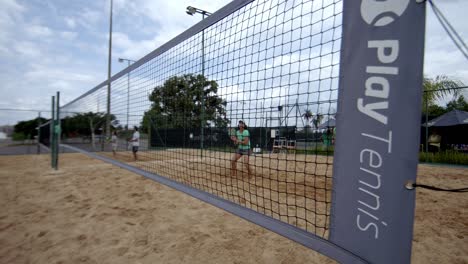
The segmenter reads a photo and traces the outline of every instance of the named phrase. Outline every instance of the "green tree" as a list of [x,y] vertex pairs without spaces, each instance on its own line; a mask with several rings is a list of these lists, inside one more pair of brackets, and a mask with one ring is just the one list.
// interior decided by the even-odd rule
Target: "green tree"
[[[202,112],[204,112],[203,125],[205,127],[209,126],[226,127],[229,121],[226,117],[226,111],[225,109],[227,102],[218,96],[217,97],[218,85],[215,81],[208,80],[202,75],[196,75],[188,74],[181,76],[174,76],[165,81],[164,85],[155,87],[149,96],[149,99],[152,103],[151,108],[145,112],[142,123],[142,130],[147,131],[150,123],[156,127],[173,128],[181,128],[185,127],[198,128],[202,125],[201,120]],[[202,104],[204,104],[204,111],[202,111]]]
[[306,124],[305,129],[311,128],[310,127],[309,123],[313,124],[315,128],[316,129],[317,129],[323,119],[324,116],[321,114],[320,113],[314,114],[311,110],[307,109],[306,109],[304,114],[301,116],[306,119],[307,126]]
[[446,108],[443,107],[436,104],[432,105],[429,105],[428,108],[428,115],[432,118],[440,116],[446,113],[448,113],[447,112]]
[[318,114],[316,115],[315,115],[312,121],[312,122],[314,125],[317,130],[318,128],[318,127],[322,121],[324,116],[322,114]]
[[440,75],[433,78],[424,77],[423,82],[423,101],[422,99],[423,107],[423,113],[426,113],[426,101],[428,106],[435,105],[437,100],[443,98],[448,95],[458,96],[460,91],[452,88],[456,88],[465,85],[461,81],[452,79],[444,75]]
[[307,124],[311,122],[310,121],[313,117],[314,116],[312,111],[308,109],[307,108],[302,116],[303,117],[307,120],[306,121]]
[[15,134],[14,138],[19,139],[33,139],[38,134],[37,130],[39,123],[40,120],[42,124],[43,122],[44,124],[47,120],[47,119],[38,117],[34,119],[25,121],[21,121],[17,123],[14,127],[14,134]]
[[466,99],[465,99],[463,95],[460,95],[459,97],[447,103],[446,110],[447,112],[451,111],[455,109],[459,110],[466,111],[468,112],[468,103]]
[[[90,112],[86,113],[78,113],[72,116],[63,118],[62,121],[62,133],[68,137],[84,136],[91,136],[91,140],[93,148],[95,148],[95,135],[101,133],[104,129],[106,122],[106,114],[101,112],[95,113]],[[111,127],[113,130],[118,123],[115,116],[111,115]]]

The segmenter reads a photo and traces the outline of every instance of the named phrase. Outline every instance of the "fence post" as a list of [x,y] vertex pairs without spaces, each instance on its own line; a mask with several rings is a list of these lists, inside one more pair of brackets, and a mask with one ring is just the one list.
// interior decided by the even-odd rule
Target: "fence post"
[[61,130],[60,121],[60,92],[57,92],[56,99],[56,117],[54,129],[55,139],[55,168],[57,171],[58,167],[58,163],[59,149]]
[[426,114],[425,115],[425,147],[425,162],[428,162],[428,113],[428,96],[430,95],[426,94],[430,91],[424,91],[425,95],[425,110]]
[[41,112],[38,112],[38,126],[37,131],[38,129],[37,136],[37,154],[40,154],[41,150],[40,152],[40,144],[41,132],[40,134],[42,124],[41,119]]
[[52,96],[51,105],[51,112],[50,131],[50,142],[51,160],[51,167],[54,168],[55,168],[55,135],[54,131],[55,109],[55,96]]

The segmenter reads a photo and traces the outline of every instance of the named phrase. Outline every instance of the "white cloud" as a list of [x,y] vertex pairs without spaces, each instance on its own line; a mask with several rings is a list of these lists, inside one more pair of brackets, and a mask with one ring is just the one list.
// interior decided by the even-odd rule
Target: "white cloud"
[[0,55],[5,56],[9,56],[12,51],[12,43],[14,43],[14,37],[10,31],[14,30],[18,23],[21,23],[22,18],[22,14],[26,11],[26,8],[18,3],[14,0],[3,0],[1,4],[0,13]]
[[74,29],[76,27],[76,23],[75,19],[69,17],[65,17],[64,19],[66,24],[69,28]]
[[9,53],[9,51],[8,47],[2,46],[0,43],[0,54],[5,54]]
[[120,48],[124,49],[132,47],[134,43],[133,43],[125,33],[117,32],[113,32],[113,43],[116,48]]
[[27,58],[37,58],[41,56],[41,52],[38,48],[37,44],[29,41],[20,41],[15,43],[13,48],[19,55],[24,57]]
[[46,65],[35,64],[37,65],[33,65],[33,69],[25,73],[24,77],[29,80],[54,80],[54,83],[63,83],[64,81],[87,82],[91,82],[96,81],[96,77],[88,74],[79,73],[73,69],[54,68]]
[[88,30],[92,31],[96,31],[97,29],[96,27],[99,21],[105,14],[102,14],[104,13],[93,10],[91,10],[87,8],[83,9],[85,10],[80,11],[80,13],[79,17],[76,22],[87,29]]
[[78,35],[77,32],[65,31],[61,32],[60,31],[60,35],[63,39],[68,40],[74,40],[77,36]]
[[[444,30],[440,23],[435,17],[430,7],[428,5],[427,12],[426,35],[425,50],[424,73],[429,77],[434,77],[438,75],[445,75],[460,80],[466,84],[468,84],[468,76],[466,73],[468,70],[468,65],[464,57]],[[465,22],[466,1],[458,1],[448,1],[437,3],[436,4],[455,29],[465,41],[468,37],[468,23]],[[465,7],[461,6],[461,2],[465,2]]]
[[4,29],[6,27],[10,26],[14,26],[15,22],[15,21],[26,9],[25,7],[19,4],[14,0],[2,0],[0,12],[0,29]]
[[38,25],[27,25],[26,28],[26,33],[27,33],[29,37],[34,38],[39,38],[39,39],[43,38],[50,37],[53,35],[53,31],[49,28],[44,26]]
[[[143,40],[131,40],[128,35],[118,32],[113,32],[113,48],[114,56],[128,58],[134,60],[136,60],[142,57],[151,52],[163,44],[167,39],[160,36],[157,36],[151,39]],[[107,45],[105,49],[107,53]]]

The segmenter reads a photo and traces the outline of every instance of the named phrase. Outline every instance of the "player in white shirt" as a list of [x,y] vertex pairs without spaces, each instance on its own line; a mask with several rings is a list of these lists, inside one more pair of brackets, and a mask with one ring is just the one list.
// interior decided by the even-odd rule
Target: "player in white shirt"
[[118,143],[117,132],[115,131],[114,131],[111,138],[112,150],[114,157],[116,154]]
[[137,159],[137,154],[140,144],[140,133],[138,132],[138,128],[136,125],[134,128],[134,132],[132,136],[131,140],[128,141],[132,142],[132,150],[135,162]]

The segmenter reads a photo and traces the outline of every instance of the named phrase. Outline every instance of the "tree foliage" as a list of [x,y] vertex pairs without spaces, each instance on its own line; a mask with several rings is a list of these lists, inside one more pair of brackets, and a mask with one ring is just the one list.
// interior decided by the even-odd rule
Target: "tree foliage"
[[38,134],[37,130],[39,123],[40,120],[42,124],[43,122],[44,124],[47,120],[47,119],[38,117],[34,119],[25,121],[21,121],[17,123],[14,127],[14,133],[17,135],[22,135],[22,139],[32,139]]
[[433,78],[424,77],[423,82],[423,101],[422,99],[423,107],[423,112],[426,111],[425,107],[426,101],[428,106],[435,105],[437,100],[449,95],[453,95],[455,97],[460,94],[459,90],[453,89],[454,88],[460,87],[464,85],[461,81],[450,78],[444,75],[440,75]]
[[149,96],[149,99],[152,103],[150,110],[146,111],[142,123],[142,128],[145,132],[149,127],[150,123],[156,127],[173,128],[181,128],[185,127],[196,128],[202,126],[202,114],[203,116],[203,127],[211,126],[222,127],[226,127],[229,121],[226,117],[226,111],[225,109],[227,102],[217,95],[218,88],[218,84],[214,81],[207,80],[205,76],[201,75],[196,75],[188,74],[181,76],[174,76],[165,81],[164,85],[155,87]]
[[321,123],[323,119],[324,115],[319,113],[315,114],[310,110],[308,109],[306,109],[304,114],[302,115],[306,120],[307,126],[306,124],[305,128],[311,127],[309,125],[309,123],[313,124],[316,130]]
[[[72,116],[63,118],[61,123],[62,127],[62,133],[68,136],[79,135],[83,135],[100,134],[103,130],[105,126],[106,122],[106,114],[101,112],[95,113],[90,112],[86,113],[77,113]],[[116,117],[113,115],[111,115],[112,124],[116,125]]]
[[465,96],[461,95],[459,97],[452,100],[453,101],[448,102],[446,108],[447,112],[455,109],[459,110],[466,111],[468,112],[468,101],[463,97]]
[[[467,102],[461,93],[462,90],[456,88],[464,86],[462,82],[458,80],[449,78],[449,77],[442,75],[432,78],[425,77],[423,80],[423,87],[422,114],[423,112],[422,120],[424,121],[427,115],[427,119],[432,119],[439,116],[444,114],[454,109],[466,111],[468,110],[464,107],[463,102]],[[450,95],[454,97],[445,107],[437,104],[437,100],[443,99]],[[427,104],[427,111],[426,108],[426,102]]]
[[[428,106],[428,118],[429,120],[435,118],[453,110],[457,110],[466,111],[468,112],[468,102],[463,95],[460,95],[447,103],[445,107],[437,105],[436,104]],[[425,112],[423,112],[422,122],[425,122]]]

